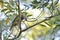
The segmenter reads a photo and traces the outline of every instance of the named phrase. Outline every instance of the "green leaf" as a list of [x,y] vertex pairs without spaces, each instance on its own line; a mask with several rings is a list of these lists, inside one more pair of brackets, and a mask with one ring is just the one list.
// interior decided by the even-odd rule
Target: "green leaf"
[[27,12],[23,12],[22,11],[23,15],[27,15]]
[[15,10],[15,7],[14,9],[11,5],[7,5],[6,8],[10,10]]
[[33,15],[31,14],[29,15],[26,16],[29,17]]
[[6,12],[6,14],[8,13],[12,13],[15,12],[11,10],[10,12],[10,10]]
[[13,7],[14,5],[14,1],[12,0],[10,0],[10,3]]
[[8,2],[4,2],[6,4],[10,4]]
[[2,9],[1,12],[4,12],[8,10],[9,9]]
[[47,26],[43,24],[39,24],[41,25],[40,26],[45,27]]

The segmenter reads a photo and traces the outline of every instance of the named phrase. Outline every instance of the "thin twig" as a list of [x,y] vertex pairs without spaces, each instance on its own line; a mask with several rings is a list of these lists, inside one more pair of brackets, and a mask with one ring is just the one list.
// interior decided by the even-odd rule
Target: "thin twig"
[[17,15],[12,22],[12,24],[10,28],[10,30],[14,27],[14,23],[18,17]]
[[18,21],[19,25],[20,31],[18,36],[15,38],[18,38],[21,34],[22,33],[21,30],[22,30],[21,27],[21,16],[20,5],[20,1],[18,0],[18,7],[19,19],[19,23]]
[[46,24],[50,27],[52,27],[49,23],[45,22],[44,23]]

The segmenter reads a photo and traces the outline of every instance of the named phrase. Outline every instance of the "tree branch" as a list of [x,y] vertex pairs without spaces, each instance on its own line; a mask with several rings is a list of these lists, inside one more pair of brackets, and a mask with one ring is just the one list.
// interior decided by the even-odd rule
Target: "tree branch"
[[15,38],[18,38],[21,34],[22,33],[21,30],[21,16],[20,5],[20,1],[18,0],[18,8],[19,18],[19,22],[18,22],[20,30],[19,35]]
[[13,40],[18,38],[20,36],[22,32],[21,31],[21,16],[20,5],[20,1],[18,0],[18,19],[19,23],[18,21],[19,26],[18,26],[20,29],[20,31],[17,37],[13,38]]
[[12,27],[13,29],[14,23],[18,17],[17,15],[12,22],[12,24],[10,28],[11,31]]
[[49,20],[54,17],[57,16],[59,16],[59,14],[56,15],[48,17],[45,19],[41,21],[36,23],[29,27],[21,31],[23,32],[39,24],[45,21]]

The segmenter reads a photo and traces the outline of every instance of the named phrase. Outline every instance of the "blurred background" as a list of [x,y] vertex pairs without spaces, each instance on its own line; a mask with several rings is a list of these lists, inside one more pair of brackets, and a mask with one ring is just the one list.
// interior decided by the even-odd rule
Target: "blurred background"
[[[60,40],[60,0],[19,0],[19,2],[18,4],[18,0],[0,0],[0,40]],[[19,21],[17,20],[21,19],[21,26],[20,24],[21,28],[21,30],[19,26]],[[22,15],[20,19],[19,17],[19,10],[20,12],[23,16]],[[20,11],[18,7],[18,5],[20,7]],[[18,34],[21,32],[21,35]],[[20,36],[17,38],[15,37]]]

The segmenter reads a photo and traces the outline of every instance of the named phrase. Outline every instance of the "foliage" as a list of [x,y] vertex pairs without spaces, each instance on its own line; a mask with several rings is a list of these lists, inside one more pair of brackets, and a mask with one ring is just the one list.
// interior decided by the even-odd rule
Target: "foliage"
[[[60,18],[59,17],[60,17],[60,3],[58,2],[58,0],[55,0],[55,1],[54,0],[51,0],[51,3],[50,3],[50,0],[40,0],[41,1],[33,0],[33,1],[30,1],[32,3],[27,5],[29,7],[30,5],[33,8],[30,10],[30,8],[26,10],[26,9],[20,9],[20,12],[22,15],[27,18],[27,20],[21,20],[21,25],[23,25],[23,26],[21,26],[21,29],[20,29],[20,27],[19,27],[19,12],[18,12],[19,11],[18,5],[20,5],[18,4],[18,1],[15,0],[9,0],[9,2],[2,1],[0,3],[1,4],[1,7],[4,7],[2,8],[1,12],[4,12],[7,18],[5,21],[5,22],[1,22],[1,24],[0,25],[4,25],[4,24],[2,24],[2,23],[5,23],[6,26],[7,26],[7,29],[6,30],[10,30],[10,32],[9,31],[7,31],[7,35],[5,34],[3,34],[7,36],[7,38],[5,37],[6,39],[12,36],[11,35],[13,35],[13,39],[12,40],[15,39],[15,37],[17,37],[17,36],[21,38],[17,38],[19,40],[19,39],[24,38],[24,37],[27,38],[28,40],[35,40],[40,37],[41,40],[44,40],[49,35],[49,38],[51,38],[51,39],[48,40],[51,40],[55,37],[52,38],[52,33],[54,37],[55,33],[57,33],[58,30],[60,30]],[[40,12],[38,16],[34,18],[33,15],[34,15],[34,12],[36,12],[34,11],[35,9],[39,9]],[[27,1],[29,1],[29,0],[25,1],[24,0],[21,0],[23,3],[29,3]],[[21,35],[19,35],[20,33],[19,32],[21,32]],[[43,37],[43,39],[41,39],[41,37]],[[30,21],[27,21],[27,20],[30,20]],[[33,20],[32,22],[31,20]],[[1,27],[4,28],[4,27]],[[25,6],[25,7],[27,7]],[[37,19],[35,20],[35,19]],[[23,33],[23,32],[25,32]],[[23,5],[24,5],[24,4]],[[21,7],[21,6],[20,7]],[[38,13],[37,13],[38,14]],[[31,18],[32,17],[32,18]],[[25,26],[24,26],[25,25]],[[10,29],[9,29],[10,28]],[[5,29],[4,29],[5,30]],[[22,30],[21,30],[22,29]],[[25,33],[25,34],[24,34]],[[47,39],[48,39],[48,38]]]

